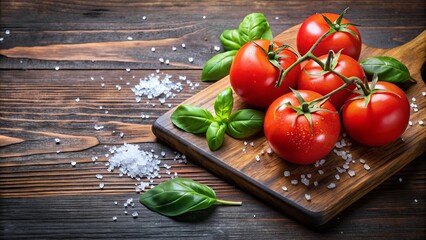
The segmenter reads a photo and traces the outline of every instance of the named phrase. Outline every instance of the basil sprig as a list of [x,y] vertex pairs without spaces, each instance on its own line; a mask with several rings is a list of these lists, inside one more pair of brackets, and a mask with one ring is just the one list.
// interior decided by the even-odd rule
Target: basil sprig
[[235,55],[240,48],[245,44],[251,41],[260,39],[273,40],[273,35],[270,26],[265,16],[261,13],[251,13],[244,18],[237,29],[230,29],[224,30],[220,36],[220,40],[222,45],[226,51],[216,55],[206,62],[201,75],[201,81],[216,81],[224,77],[229,74],[230,68]]
[[176,110],[172,113],[171,118],[172,123],[177,127],[187,132],[195,134],[206,134],[207,143],[211,151],[216,151],[223,145],[225,133],[236,139],[247,138],[257,133],[263,129],[263,123],[265,114],[263,112],[251,109],[244,109],[236,111],[232,114],[233,104],[232,88],[227,88],[217,95],[214,105],[215,117],[208,110],[198,107],[183,104],[176,108]]
[[242,205],[242,202],[237,202],[225,201],[217,199],[215,191],[208,186],[186,178],[174,178],[160,184],[141,195],[139,201],[148,208],[163,215],[171,217],[180,215],[184,213],[200,210],[208,208],[214,204],[233,205]]
[[368,76],[373,76],[375,73],[380,81],[385,81],[395,83],[401,83],[411,79],[411,77],[408,68],[402,63],[396,59],[391,57],[385,56],[374,56],[361,61],[360,63],[364,71]]

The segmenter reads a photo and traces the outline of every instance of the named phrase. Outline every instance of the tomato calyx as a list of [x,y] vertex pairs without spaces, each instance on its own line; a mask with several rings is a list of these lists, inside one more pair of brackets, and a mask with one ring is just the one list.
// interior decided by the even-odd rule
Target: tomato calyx
[[377,74],[373,74],[372,82],[370,84],[366,78],[364,82],[360,81],[354,81],[357,86],[357,90],[353,91],[358,94],[358,96],[348,99],[346,102],[363,99],[364,101],[364,108],[367,108],[371,100],[371,96],[377,93],[387,93],[392,94],[398,97],[399,97],[399,95],[389,90],[385,89],[378,89],[377,90],[376,85],[378,81],[378,77]]
[[343,10],[343,11],[335,21],[333,22],[328,18],[324,15],[322,15],[322,16],[327,24],[330,28],[330,29],[327,33],[327,35],[329,35],[336,32],[345,32],[350,34],[354,36],[358,39],[359,39],[359,37],[355,32],[348,28],[350,26],[358,26],[357,24],[349,23],[341,23],[343,18],[347,11],[348,11],[349,7],[348,7]]
[[[279,47],[274,44],[273,40],[271,40],[267,50],[255,42],[253,40],[253,43],[263,51],[267,57],[268,61],[275,67],[280,71],[278,79],[275,85],[278,88],[285,77],[283,68],[278,61],[286,57],[279,54],[279,53],[285,49],[291,47],[288,45],[283,45]],[[276,50],[273,49],[276,48]]]
[[288,107],[289,107],[295,111],[296,113],[295,119],[293,121],[292,126],[293,128],[295,124],[298,117],[302,115],[306,118],[309,124],[310,128],[310,131],[313,135],[313,124],[312,115],[310,114],[320,111],[328,112],[337,114],[337,112],[331,111],[322,107],[322,106],[328,99],[328,97],[322,97],[309,102],[306,102],[302,96],[297,90],[293,89],[291,89],[293,93],[298,100],[300,105],[299,106],[295,106],[289,102],[284,103]]

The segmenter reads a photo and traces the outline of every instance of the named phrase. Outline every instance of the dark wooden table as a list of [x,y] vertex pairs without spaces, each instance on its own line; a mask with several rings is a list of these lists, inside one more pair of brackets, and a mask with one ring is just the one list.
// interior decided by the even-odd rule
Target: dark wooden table
[[[315,12],[340,12],[347,6],[351,7],[347,17],[358,24],[365,44],[375,47],[388,48],[407,43],[426,28],[426,2],[421,0],[391,1],[176,1],[26,1],[12,1],[0,0],[0,239],[49,238],[114,238],[135,238],[228,239],[344,239],[378,238],[397,239],[426,239],[426,233],[426,163],[421,158],[417,159],[340,214],[322,229],[313,229],[293,220],[283,213],[192,163],[191,159],[174,160],[174,150],[157,140],[151,130],[152,122],[170,109],[211,84],[199,81],[201,70],[205,62],[216,53],[215,46],[221,46],[218,38],[223,29],[236,28],[244,16],[252,12],[263,12],[268,19],[275,35],[301,22]],[[138,144],[144,150],[167,153],[161,161],[170,165],[172,174],[193,179],[212,187],[222,199],[243,201],[242,207],[216,207],[171,219],[150,211],[137,202],[139,196],[135,191],[136,180],[107,171],[108,149],[125,143]],[[183,90],[164,104],[144,99],[138,103],[131,88],[157,69],[173,76],[174,81],[179,81],[179,76],[186,76]],[[126,208],[122,205],[131,197],[136,204]],[[163,178],[154,180],[153,185],[169,178],[166,173]],[[95,174],[103,174],[103,180],[96,179]],[[159,62],[159,58],[168,59],[168,64]],[[130,215],[136,211],[139,217],[135,218]],[[105,127],[96,131],[95,125]],[[98,186],[102,181],[105,185],[103,189]]]

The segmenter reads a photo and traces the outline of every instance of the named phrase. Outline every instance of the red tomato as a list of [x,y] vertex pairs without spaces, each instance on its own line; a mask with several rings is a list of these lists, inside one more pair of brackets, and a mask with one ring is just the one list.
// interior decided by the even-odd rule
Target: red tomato
[[[407,97],[402,90],[392,83],[379,81],[376,85],[375,89],[385,89],[392,92],[380,92],[372,93],[370,101],[366,107],[364,99],[352,100],[348,101],[344,106],[342,110],[342,119],[347,133],[356,141],[362,144],[370,146],[380,146],[394,141],[400,137],[405,131],[409,121],[410,107]],[[356,93],[349,98],[352,98],[358,96]]]
[[[325,95],[344,84],[344,81],[337,75],[331,72],[320,74],[323,70],[319,64],[313,60],[309,60],[304,67],[300,75],[297,83],[298,89],[312,90],[321,94]],[[364,79],[364,71],[358,62],[352,58],[344,54],[340,54],[338,61],[334,69],[337,72],[348,78],[351,77],[357,77],[362,80]],[[336,109],[340,110],[346,100],[355,88],[355,84],[352,84],[340,91],[334,94],[330,97],[330,101]],[[328,55],[324,55],[318,58],[325,63]]]
[[[339,114],[328,100],[320,107],[327,110],[324,111],[320,110],[311,113],[312,121],[312,130],[307,119],[303,114],[298,116],[295,110],[285,103],[290,103],[294,106],[300,106],[300,103],[296,96],[291,92],[280,97],[271,104],[266,113],[264,123],[264,128],[265,136],[270,146],[275,153],[283,159],[293,163],[307,165],[321,159],[327,155],[333,148],[339,137],[341,128]],[[300,90],[299,92],[305,101],[308,102],[323,96],[318,93],[307,90]]]
[[[230,82],[233,89],[236,94],[241,97],[244,102],[257,107],[266,108],[277,98],[285,93],[290,92],[289,88],[295,88],[298,75],[300,71],[300,66],[298,65],[290,71],[284,79],[280,87],[276,89],[275,85],[279,77],[280,70],[270,63],[268,57],[265,53],[259,46],[267,50],[270,43],[270,40],[256,40],[257,45],[252,42],[245,44],[237,53],[230,68]],[[281,57],[278,61],[281,66],[285,69],[287,68],[297,60],[297,55],[287,48],[279,53]],[[276,42],[277,47],[282,45]],[[275,52],[276,48],[273,49]]]
[[[358,30],[354,25],[345,27],[355,33],[357,37],[345,31],[338,31],[333,33],[320,42],[313,52],[314,56],[320,56],[326,54],[331,50],[337,52],[343,49],[342,53],[350,56],[356,60],[359,58],[361,50],[361,36]],[[334,23],[338,19],[339,14],[326,13],[324,14],[315,14],[307,18],[302,24],[297,35],[297,48],[300,54],[305,55],[319,38],[331,28],[324,19],[322,15],[324,15]],[[343,24],[350,23],[347,19],[343,18],[340,25],[336,27],[338,28]]]

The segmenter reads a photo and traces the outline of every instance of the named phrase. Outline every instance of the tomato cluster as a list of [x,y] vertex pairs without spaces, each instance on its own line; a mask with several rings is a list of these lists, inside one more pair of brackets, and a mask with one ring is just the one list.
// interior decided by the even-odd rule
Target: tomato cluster
[[368,82],[362,67],[358,61],[362,46],[361,36],[355,25],[343,18],[345,11],[340,15],[328,13],[312,15],[303,22],[297,34],[297,51],[287,46],[265,40],[257,40],[246,44],[236,54],[230,70],[230,83],[235,92],[247,103],[256,107],[267,109],[264,122],[264,131],[266,139],[276,154],[287,161],[299,164],[310,164],[324,157],[331,151],[338,139],[342,128],[356,141],[366,146],[380,146],[394,141],[400,137],[408,125],[410,109],[406,94],[394,84],[373,79]]

